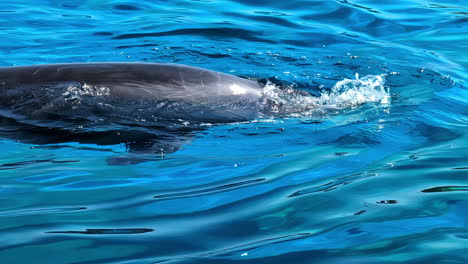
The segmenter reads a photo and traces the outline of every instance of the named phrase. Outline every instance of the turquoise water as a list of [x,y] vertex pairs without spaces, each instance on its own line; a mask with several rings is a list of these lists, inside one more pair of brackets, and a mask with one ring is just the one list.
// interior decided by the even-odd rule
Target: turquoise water
[[[294,114],[271,114],[250,122],[210,125],[192,134],[174,153],[141,154],[135,164],[111,161],[128,159],[127,146],[71,142],[55,144],[33,144],[10,136],[19,135],[21,128],[0,124],[0,263],[373,263],[468,263],[468,91],[466,86],[468,59],[468,7],[464,1],[367,1],[363,0],[311,1],[260,1],[247,0],[225,1],[191,1],[39,0],[30,2],[5,0],[0,8],[0,66],[65,62],[122,61],[169,62],[187,64],[258,80],[267,84],[265,92],[286,107],[298,109]],[[301,97],[288,96],[287,89],[301,90],[311,95]],[[312,111],[306,107],[312,102],[320,105]]]

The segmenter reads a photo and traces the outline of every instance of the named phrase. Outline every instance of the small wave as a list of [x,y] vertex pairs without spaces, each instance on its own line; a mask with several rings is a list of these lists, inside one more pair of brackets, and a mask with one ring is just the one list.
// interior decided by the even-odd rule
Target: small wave
[[271,83],[267,83],[263,89],[264,107],[262,113],[266,115],[306,116],[317,110],[323,110],[329,108],[338,109],[358,107],[363,104],[372,102],[383,104],[390,104],[390,93],[387,87],[385,87],[385,75],[367,75],[361,78],[356,72],[355,79],[344,79],[336,83],[329,91],[325,91],[319,96],[314,96],[305,91],[295,89],[291,87],[280,87]]

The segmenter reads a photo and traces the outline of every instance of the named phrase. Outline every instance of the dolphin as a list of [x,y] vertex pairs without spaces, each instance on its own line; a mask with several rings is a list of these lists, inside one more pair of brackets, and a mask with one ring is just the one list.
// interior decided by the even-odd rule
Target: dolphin
[[227,123],[255,119],[262,107],[262,93],[263,85],[259,82],[201,68],[178,64],[156,63],[130,63],[105,62],[101,63],[75,63],[4,67],[0,67],[0,136],[16,135],[18,140],[36,142],[48,144],[58,142],[79,142],[101,144],[126,143],[131,151],[143,150],[173,152],[193,136],[194,132],[203,129],[202,123]]

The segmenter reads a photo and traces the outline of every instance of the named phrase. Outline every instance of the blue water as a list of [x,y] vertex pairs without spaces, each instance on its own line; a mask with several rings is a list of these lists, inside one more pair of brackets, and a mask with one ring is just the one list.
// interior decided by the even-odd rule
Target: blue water
[[[468,255],[468,78],[468,5],[462,0],[439,0],[371,1],[367,0],[307,1],[201,0],[191,1],[49,0],[24,1],[4,0],[0,8],[0,66],[70,62],[121,61],[170,62],[197,66],[262,81],[270,88],[286,87],[307,92],[322,103],[318,109],[287,115],[265,116],[249,122],[216,125],[208,124],[174,152],[141,156],[144,161],[131,164],[108,162],[128,155],[125,145],[100,145],[89,143],[35,144],[9,139],[17,128],[2,127],[0,143],[0,263],[409,263],[468,263]],[[301,109],[311,101],[286,97],[280,102]],[[386,94],[376,94],[378,86],[385,89]]]

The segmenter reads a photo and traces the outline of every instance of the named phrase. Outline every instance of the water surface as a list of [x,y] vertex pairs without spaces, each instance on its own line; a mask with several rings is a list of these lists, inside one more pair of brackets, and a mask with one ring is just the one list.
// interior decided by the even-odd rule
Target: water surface
[[[125,164],[129,154],[125,144],[111,145],[71,142],[52,144],[34,144],[9,138],[20,133],[16,127],[0,123],[0,257],[1,263],[241,263],[468,263],[468,161],[467,138],[468,91],[466,86],[468,11],[465,1],[367,1],[363,0],[315,1],[209,1],[41,0],[30,2],[5,0],[0,8],[0,65],[5,66],[65,62],[132,61],[183,63],[269,83],[266,92],[275,97],[287,86],[310,93],[306,98],[283,95],[276,99],[279,103],[300,110],[296,114],[264,116],[250,122],[210,125],[195,133],[176,152],[137,156],[142,162]],[[321,106],[315,110],[306,109],[311,100]]]

